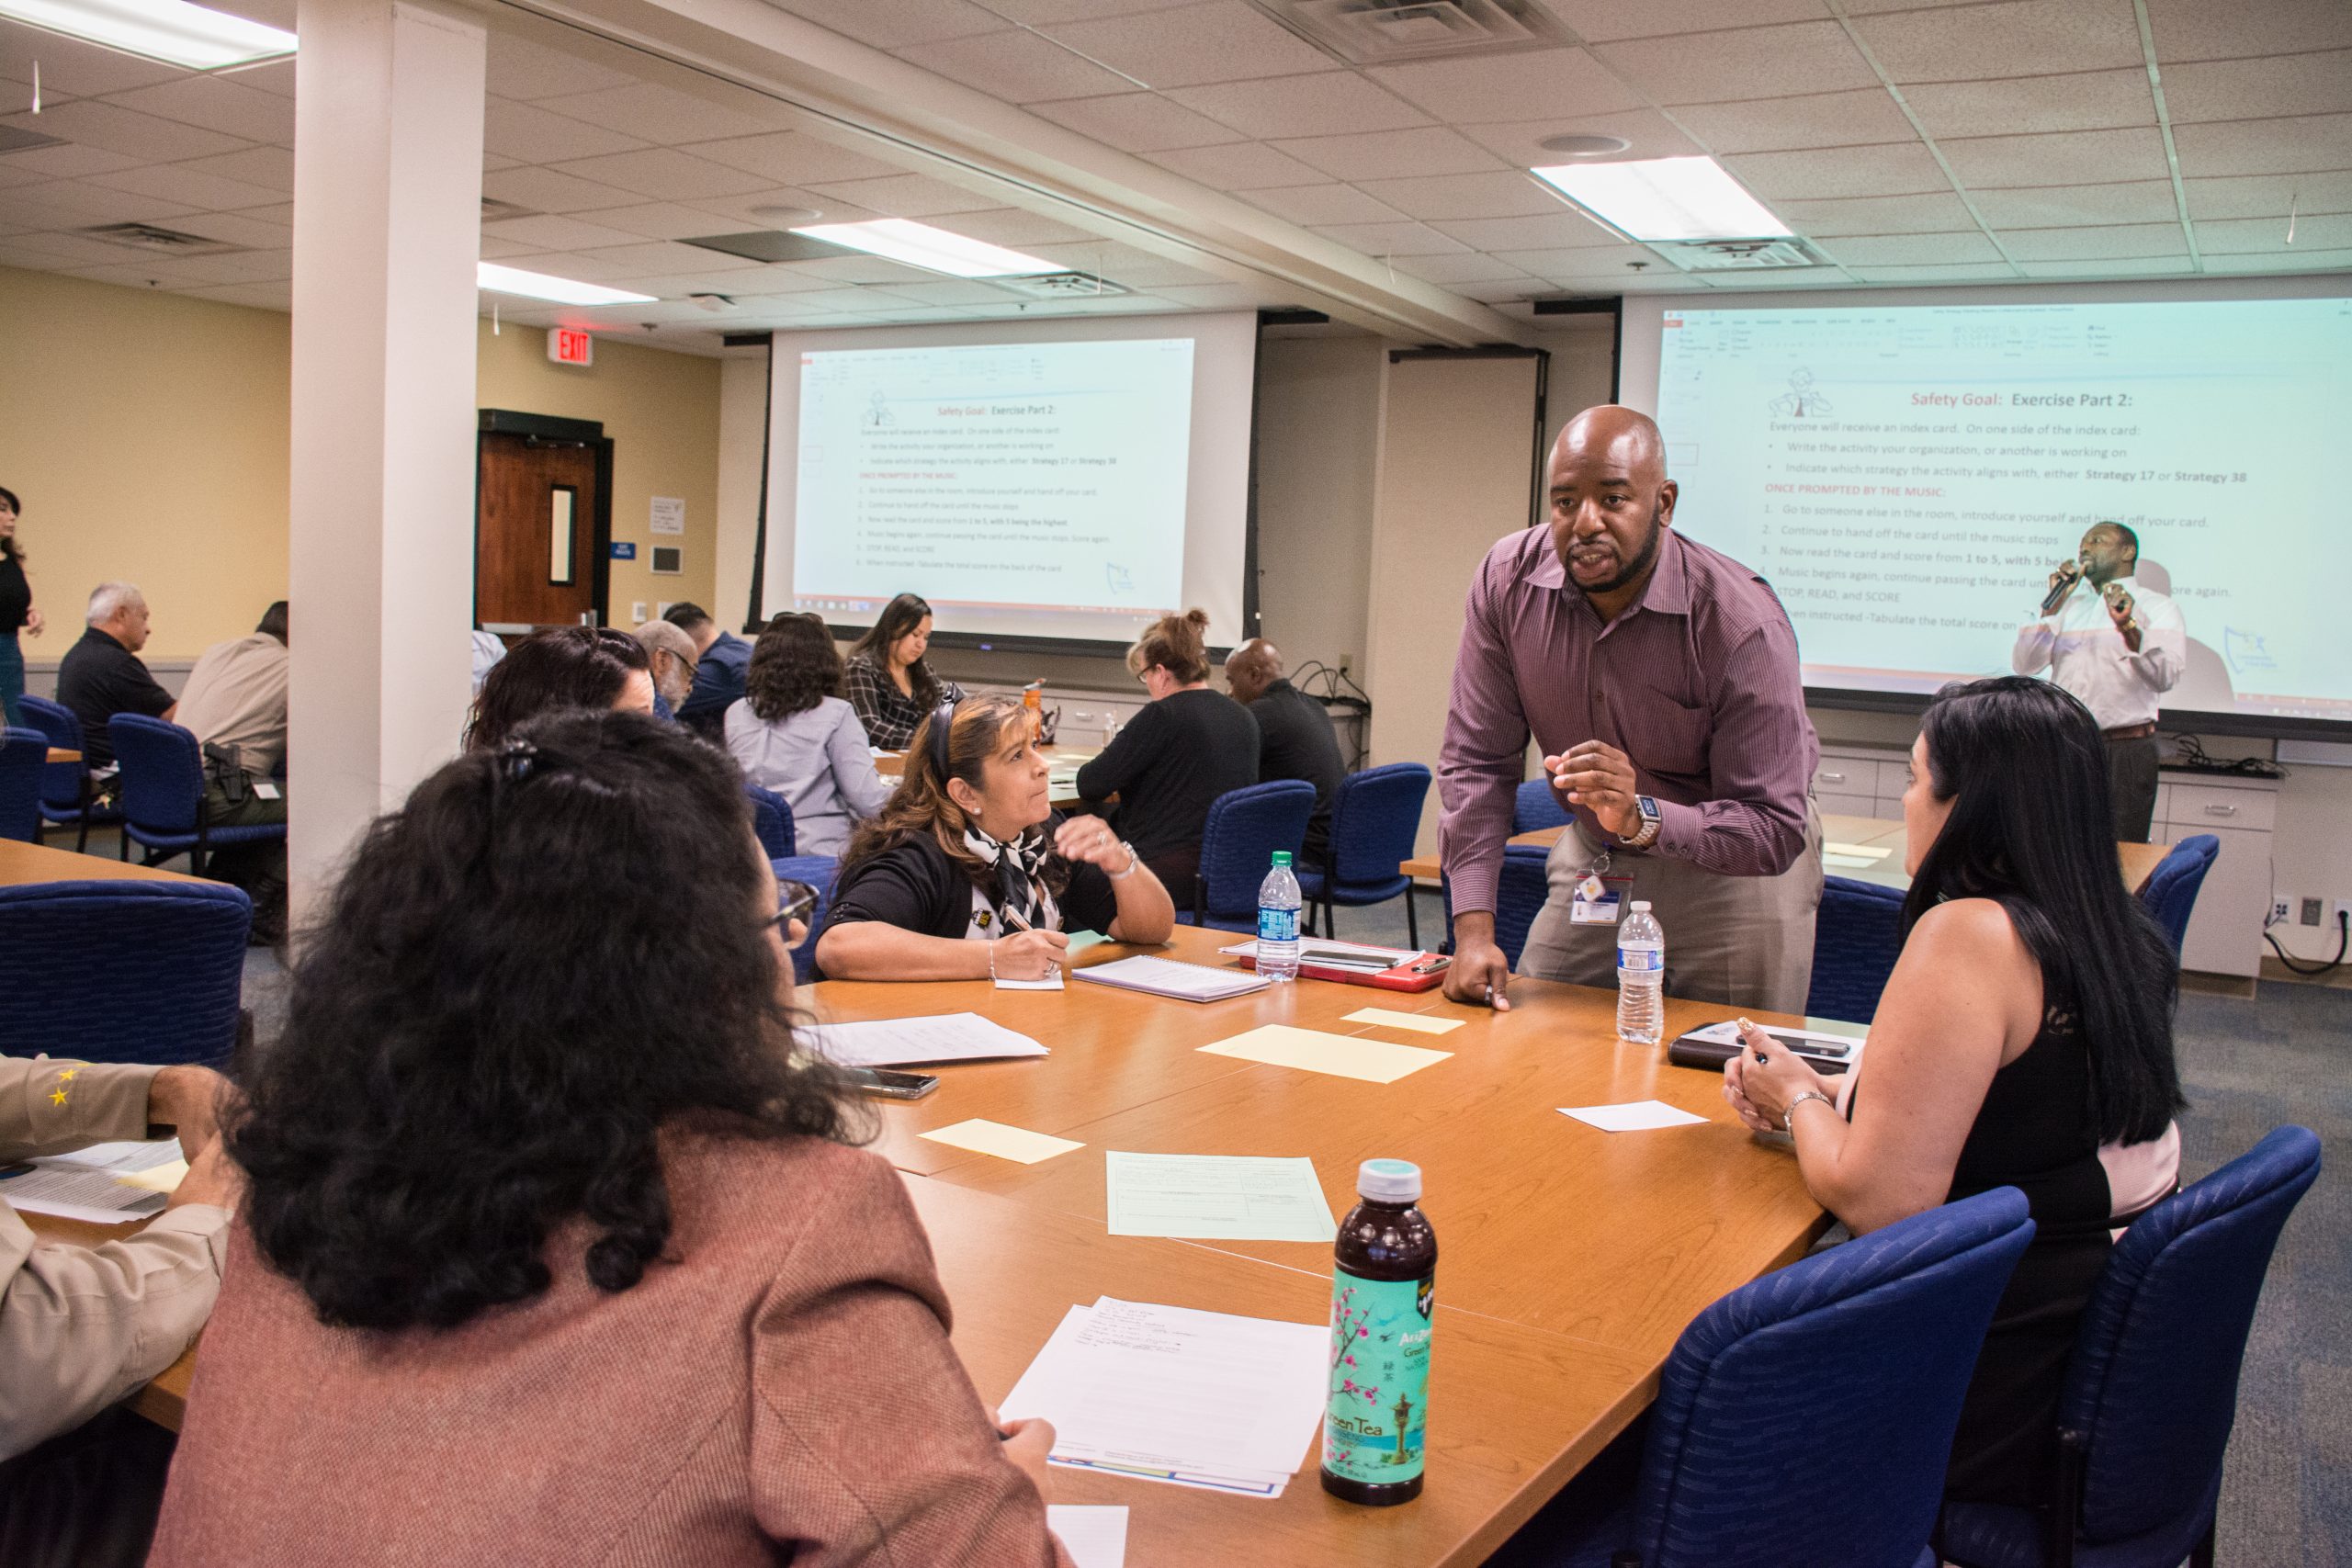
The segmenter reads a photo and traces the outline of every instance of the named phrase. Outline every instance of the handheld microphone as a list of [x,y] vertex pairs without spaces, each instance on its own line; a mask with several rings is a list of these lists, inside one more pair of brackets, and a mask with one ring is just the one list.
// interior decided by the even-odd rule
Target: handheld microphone
[[2067,598],[2081,578],[2082,572],[2078,564],[2070,561],[2060,568],[2060,580],[2051,587],[2041,604],[2041,615],[2047,615],[2054,612]]

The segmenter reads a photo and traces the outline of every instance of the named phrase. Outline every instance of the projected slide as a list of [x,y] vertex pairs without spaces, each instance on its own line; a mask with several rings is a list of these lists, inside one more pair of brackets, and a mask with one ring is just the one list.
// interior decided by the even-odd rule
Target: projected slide
[[1924,693],[1952,678],[2007,671],[2012,638],[2038,604],[2049,572],[2096,520],[2118,519],[2140,535],[2143,586],[2171,594],[2183,612],[2191,643],[2188,674],[2165,700],[2167,710],[2352,720],[2352,649],[2337,553],[2352,458],[2352,299],[1665,310],[1656,407],[1681,491],[1678,525],[1760,570],[1775,585],[1797,626],[1809,685]]
[[1103,618],[1106,636],[1125,636],[1138,619],[1185,608],[1185,549],[1194,342],[1189,336],[1126,340],[804,351],[800,355],[793,589],[796,606],[839,619],[866,619],[896,592],[910,590],[932,603],[943,624],[1017,626],[1036,614]]

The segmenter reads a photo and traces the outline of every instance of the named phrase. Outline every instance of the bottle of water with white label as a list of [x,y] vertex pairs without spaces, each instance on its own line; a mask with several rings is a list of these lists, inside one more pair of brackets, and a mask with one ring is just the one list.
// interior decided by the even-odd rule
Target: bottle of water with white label
[[1272,981],[1292,981],[1297,974],[1299,959],[1299,918],[1304,900],[1292,867],[1292,854],[1287,852],[1273,852],[1272,866],[1260,889],[1255,972]]
[[1653,1045],[1662,1039],[1664,944],[1662,929],[1646,900],[1632,902],[1630,913],[1619,927],[1617,1033],[1623,1042]]

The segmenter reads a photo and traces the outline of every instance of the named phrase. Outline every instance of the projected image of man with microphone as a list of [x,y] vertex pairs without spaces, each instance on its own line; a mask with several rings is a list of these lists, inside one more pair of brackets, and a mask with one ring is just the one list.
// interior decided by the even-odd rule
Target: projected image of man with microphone
[[2115,834],[2122,841],[2147,842],[2157,783],[2158,747],[2155,735],[2160,697],[2178,682],[2185,669],[2187,640],[2184,618],[2172,598],[2140,586],[2135,578],[2141,547],[2135,532],[2119,522],[2101,521],[2084,534],[2075,558],[2053,570],[2039,616],[2020,628],[2013,649],[2012,668],[2020,676],[2049,671],[2053,681],[2085,703],[2102,728],[2111,763]]

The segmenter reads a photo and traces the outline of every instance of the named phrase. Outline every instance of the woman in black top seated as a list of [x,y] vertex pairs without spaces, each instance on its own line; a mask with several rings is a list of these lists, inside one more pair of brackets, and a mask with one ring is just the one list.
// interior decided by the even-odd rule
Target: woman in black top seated
[[1259,783],[1260,736],[1255,721],[1242,705],[1206,686],[1210,668],[1204,642],[1209,617],[1196,609],[1155,622],[1126,655],[1128,667],[1150,694],[1152,702],[1077,774],[1077,791],[1091,804],[1119,796],[1113,822],[1149,864],[1180,905],[1193,904],[1200,849],[1209,807],[1221,794]]
[[1725,1096],[1752,1128],[1790,1132],[1808,1190],[1858,1235],[1949,1201],[2008,1184],[2026,1193],[2038,1231],[1999,1304],[1964,1404],[1947,1484],[1955,1497],[2030,1506],[2048,1495],[2059,1393],[2079,1322],[2118,1227],[2172,1189],[2178,1166],[2174,1114],[2184,1107],[2171,1038],[2177,966],[2168,941],[2120,879],[2112,833],[2108,755],[2097,723],[2077,700],[2052,683],[2006,676],[1946,689],[1926,712],[1904,803],[1911,886],[1904,909],[1905,946],[1883,992],[1841,1117],[1837,1079],[1825,1079],[1752,1024],[1744,1032],[1749,1050],[1725,1066]]
[[1032,742],[1029,716],[1016,698],[981,697],[938,708],[915,732],[901,783],[879,817],[859,827],[844,856],[827,925],[817,948],[818,964],[830,977],[869,980],[1039,979],[1064,960],[1070,931],[1095,931],[1131,943],[1165,942],[1174,920],[1169,895],[1148,867],[1096,817],[1061,820],[1051,811],[1047,767]]

